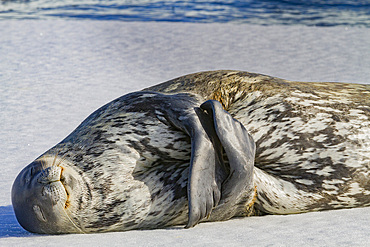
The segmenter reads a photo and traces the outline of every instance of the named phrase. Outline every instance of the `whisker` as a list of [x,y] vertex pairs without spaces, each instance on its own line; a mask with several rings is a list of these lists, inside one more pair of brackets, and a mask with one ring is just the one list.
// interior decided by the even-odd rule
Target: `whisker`
[[45,164],[45,157],[44,156],[40,158],[40,162],[43,170],[44,168],[45,170],[46,165]]
[[55,165],[57,166],[61,166],[59,165],[61,164],[65,161],[67,154],[65,154],[60,158],[59,162]]
[[54,158],[52,165],[53,166],[54,166],[59,153],[59,150],[57,150],[57,151]]

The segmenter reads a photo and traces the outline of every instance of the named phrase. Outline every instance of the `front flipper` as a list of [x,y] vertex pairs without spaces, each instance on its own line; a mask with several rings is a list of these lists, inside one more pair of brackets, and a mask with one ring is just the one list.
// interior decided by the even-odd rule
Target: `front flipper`
[[222,108],[220,102],[213,100],[209,100],[201,105],[201,109],[206,111],[213,120],[215,130],[229,161],[230,167],[230,172],[228,177],[222,184],[222,188],[220,205],[230,203],[236,203],[241,196],[245,195],[247,191],[253,191],[253,172],[255,153],[255,142],[243,125]]
[[178,116],[177,112],[173,110],[173,103],[172,110],[168,111],[168,118],[174,125],[187,133],[191,139],[191,157],[189,170],[188,187],[188,202],[189,212],[187,228],[192,227],[211,214],[213,208],[217,206],[221,197],[221,183],[227,178],[227,172],[224,166],[222,156],[222,147],[220,142],[217,137],[212,121],[203,111],[198,108],[194,108],[185,115],[183,111],[181,116]]
[[186,93],[181,93],[173,95],[169,95],[152,92],[139,92],[130,94],[128,99],[131,103],[127,105],[129,111],[137,112],[137,109],[141,109],[141,112],[151,117],[155,117],[160,121],[166,125],[171,125],[185,132],[191,138],[191,153],[187,185],[188,205],[188,223],[186,227],[191,227],[195,225],[205,218],[211,215],[212,209],[218,205],[221,197],[221,184],[228,177],[228,172],[223,163],[222,154],[222,147],[213,126],[213,121],[206,112],[202,111],[198,106],[201,99],[198,96]]
[[191,136],[192,146],[190,167],[188,185],[189,215],[188,222],[186,228],[192,227],[211,214],[212,209],[218,205],[221,197],[221,183],[227,178],[227,171],[223,162],[222,155],[222,147],[220,142],[217,137],[213,124],[210,120],[199,108],[195,108],[200,124],[194,125],[193,124]]
[[[223,110],[221,104],[217,101],[208,101],[202,104],[201,108],[194,107],[196,102],[181,99],[180,95],[176,95],[176,100],[172,99],[171,104],[162,108],[166,113],[167,118],[172,124],[186,132],[191,137],[191,157],[189,170],[188,187],[188,202],[189,212],[187,228],[192,227],[211,214],[213,208],[219,205],[224,205],[227,210],[229,203],[234,203],[250,189],[253,190],[253,171],[255,148],[254,142],[243,125],[236,120],[232,118],[230,114]],[[222,148],[224,148],[230,164],[230,169],[226,168],[222,156],[223,152]]]

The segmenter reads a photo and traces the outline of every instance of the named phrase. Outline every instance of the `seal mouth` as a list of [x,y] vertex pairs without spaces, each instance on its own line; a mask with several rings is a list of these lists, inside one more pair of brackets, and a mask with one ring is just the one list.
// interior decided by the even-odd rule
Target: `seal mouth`
[[66,193],[66,200],[64,204],[64,208],[67,209],[70,205],[70,192],[66,185],[66,177],[64,175],[64,168],[62,166],[58,166],[61,168],[59,181],[62,185]]
[[69,208],[71,204],[70,201],[70,188],[66,185],[67,183],[67,179],[64,172],[65,168],[59,165],[58,165],[61,169],[59,181],[63,187],[66,193],[66,200],[64,204],[64,209],[67,211],[64,211],[65,215],[70,222],[79,232],[80,233],[85,233],[76,223],[71,217],[69,214],[67,209]]
[[63,211],[65,216],[75,228],[80,233],[85,233],[77,223],[73,220],[69,214],[69,210],[68,210],[71,204],[70,199],[70,194],[71,196],[70,190],[72,190],[72,188],[68,186],[67,187],[68,181],[68,179],[66,175],[65,174],[65,169],[63,166],[59,165],[56,165],[61,169],[60,172],[60,176],[58,181],[55,182],[60,182],[66,193],[66,199],[64,205],[64,209]]
[[73,190],[78,183],[74,179],[75,174],[73,170],[69,168],[69,164],[59,164],[62,162],[56,162],[58,158],[46,156],[32,162],[29,166],[24,168],[18,175],[13,184],[12,191],[12,203],[16,218],[22,227],[31,232],[44,234],[75,233],[84,233],[80,226],[78,211],[74,205],[73,200],[77,195]]
[[64,168],[58,164],[59,165],[53,165],[42,170],[40,174],[37,179],[37,182],[42,185],[42,195],[50,198],[53,205],[64,203],[64,208],[67,208],[70,203],[69,196],[70,198],[70,193],[66,185],[66,178],[64,174]]

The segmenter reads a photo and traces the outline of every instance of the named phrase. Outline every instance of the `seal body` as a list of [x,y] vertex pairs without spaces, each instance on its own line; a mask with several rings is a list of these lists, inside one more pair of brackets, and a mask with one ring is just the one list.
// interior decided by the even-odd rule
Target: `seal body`
[[49,150],[20,172],[13,185],[12,194],[13,205],[18,221],[26,230],[41,233],[81,233],[155,228],[186,224],[189,228],[201,221],[213,221],[226,220],[232,217],[265,214],[287,214],[329,209],[368,206],[370,202],[370,85],[335,83],[315,83],[293,82],[258,74],[236,71],[214,71],[187,75],[117,99],[97,110],[63,141]]
[[255,177],[258,194],[256,207],[263,212],[277,214],[296,213],[328,209],[368,206],[370,202],[370,182],[369,178],[370,166],[370,85],[336,83],[294,82],[263,75],[237,71],[216,71],[205,73],[199,73],[178,78],[148,89],[168,93],[183,90],[199,94],[206,98],[219,100],[230,114],[244,124],[256,142]]

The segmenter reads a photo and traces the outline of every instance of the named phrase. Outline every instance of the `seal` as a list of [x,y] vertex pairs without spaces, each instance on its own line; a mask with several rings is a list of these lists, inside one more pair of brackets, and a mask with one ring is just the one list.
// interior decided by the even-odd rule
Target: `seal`
[[259,74],[237,71],[211,71],[188,75],[136,92],[125,95],[105,105],[93,113],[85,120],[67,137],[23,169],[16,178],[12,190],[12,201],[17,220],[28,231],[48,234],[101,232],[159,228],[177,225],[192,227],[200,222],[226,220],[234,217],[267,214],[289,214],[331,209],[370,206],[370,85],[338,83],[294,82]]

